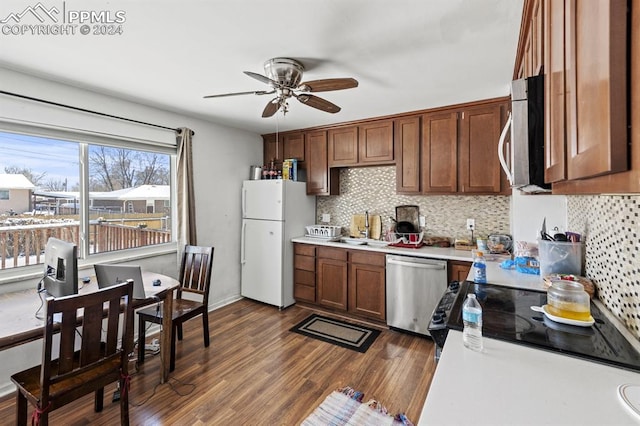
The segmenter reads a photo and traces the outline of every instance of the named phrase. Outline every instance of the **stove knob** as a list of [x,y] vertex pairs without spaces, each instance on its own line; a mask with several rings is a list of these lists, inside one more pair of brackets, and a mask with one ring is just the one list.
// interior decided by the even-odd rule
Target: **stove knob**
[[432,318],[432,323],[435,324],[442,324],[444,323],[444,319],[442,315],[438,314],[434,314]]
[[459,288],[459,282],[457,281],[452,281],[449,286],[449,289],[453,291],[457,291]]
[[446,317],[446,313],[444,309],[442,308],[437,308],[434,313],[436,315],[438,315],[444,318]]

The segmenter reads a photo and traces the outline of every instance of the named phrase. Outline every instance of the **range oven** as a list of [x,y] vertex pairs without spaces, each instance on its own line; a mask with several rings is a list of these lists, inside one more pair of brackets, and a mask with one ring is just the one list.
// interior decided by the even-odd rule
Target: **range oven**
[[595,304],[591,302],[591,313],[596,323],[590,327],[581,327],[557,323],[548,319],[538,312],[531,310],[531,306],[541,306],[546,304],[546,292],[513,288],[489,284],[477,284],[471,281],[460,283],[450,284],[433,313],[429,329],[437,348],[436,357],[438,357],[446,339],[448,329],[463,330],[462,305],[468,293],[475,293],[483,308],[483,336],[544,350],[552,351],[626,369],[640,371],[640,354],[617,328],[608,319]]

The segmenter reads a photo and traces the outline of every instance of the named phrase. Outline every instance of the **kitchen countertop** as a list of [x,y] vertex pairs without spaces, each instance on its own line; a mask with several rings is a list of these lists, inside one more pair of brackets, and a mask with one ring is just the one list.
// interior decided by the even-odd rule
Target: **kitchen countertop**
[[618,386],[629,383],[640,385],[640,374],[556,353],[534,349],[489,338],[483,338],[484,348],[482,354],[467,349],[462,345],[462,332],[450,330],[425,403],[417,425],[588,425],[636,425],[640,423],[640,417],[635,415],[618,398]]

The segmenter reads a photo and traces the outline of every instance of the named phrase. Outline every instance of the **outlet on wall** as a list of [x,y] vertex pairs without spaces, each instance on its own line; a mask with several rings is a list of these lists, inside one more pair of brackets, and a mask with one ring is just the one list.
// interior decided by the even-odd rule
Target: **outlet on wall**
[[422,215],[420,215],[419,218],[419,226],[421,227],[425,227],[426,225],[426,217]]
[[466,220],[466,226],[467,230],[475,230],[475,220],[470,218]]
[[330,214],[326,213],[323,213],[322,216],[322,222],[327,223],[331,222],[330,221]]

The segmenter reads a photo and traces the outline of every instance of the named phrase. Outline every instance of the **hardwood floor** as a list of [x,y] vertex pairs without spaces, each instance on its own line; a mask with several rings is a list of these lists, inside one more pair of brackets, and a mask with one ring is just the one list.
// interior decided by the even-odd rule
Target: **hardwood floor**
[[[287,331],[314,311],[295,305],[280,312],[274,307],[244,299],[210,313],[211,346],[203,347],[201,322],[197,319],[187,322],[184,327],[184,340],[176,345],[176,370],[172,373],[168,384],[159,384],[159,358],[149,357],[143,364],[131,380],[130,401],[131,425],[199,425],[208,424],[297,425],[335,389],[347,385],[365,393],[365,399],[377,399],[393,413],[403,412],[416,424],[435,370],[433,342],[429,339],[385,329],[367,352],[363,354]],[[49,418],[52,425],[113,425],[119,423],[119,405],[110,401],[114,386],[105,390],[105,407],[102,413],[93,413],[93,395],[89,395],[52,413]],[[15,417],[15,395],[0,400],[0,424]]]

